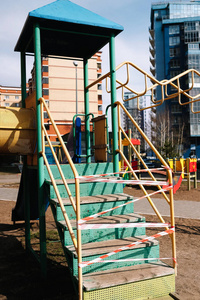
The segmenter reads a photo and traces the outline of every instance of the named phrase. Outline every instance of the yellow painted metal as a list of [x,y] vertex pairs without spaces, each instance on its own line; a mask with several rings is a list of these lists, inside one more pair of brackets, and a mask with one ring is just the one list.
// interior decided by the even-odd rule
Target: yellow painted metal
[[[194,103],[200,101],[200,94],[193,96],[187,93],[192,90],[194,86],[194,75],[200,78],[200,72],[194,69],[189,69],[174,77],[169,80],[163,80],[159,81],[145,71],[140,68],[136,65],[129,61],[125,61],[116,67],[116,71],[125,66],[126,68],[127,78],[125,84],[118,80],[116,80],[117,84],[118,84],[117,89],[122,89],[122,97],[123,101],[129,101],[133,99],[137,99],[138,110],[143,110],[159,106],[165,101],[173,98],[178,97],[178,101],[180,105],[184,105],[191,104],[191,111],[194,113],[199,113],[199,111],[194,110]],[[130,66],[135,70],[141,73],[144,77],[144,91],[138,92],[129,86],[128,85],[130,78]],[[151,102],[154,104],[144,108],[140,108],[139,98],[148,92],[152,93],[151,94]],[[192,82],[190,88],[184,90],[180,88],[180,79],[184,76],[191,76]],[[108,90],[108,78],[110,78],[110,71],[100,77],[95,81],[86,87],[88,89],[105,79],[106,79],[106,89],[109,94],[111,90]],[[154,99],[154,90],[159,86],[161,90],[161,99],[157,100]],[[124,100],[124,88],[134,94],[134,96],[128,99]],[[170,86],[177,90],[175,93],[168,95],[167,91],[169,85]],[[186,102],[181,102],[181,97],[182,95],[190,100]],[[154,85],[148,86],[148,78],[151,83],[152,81]]]
[[142,300],[153,299],[164,296],[169,295],[169,293],[175,292],[175,275],[167,275],[169,276],[155,278],[147,280],[135,282],[123,285],[120,285],[102,289],[85,292],[83,294],[83,299],[86,300]]
[[[166,171],[168,176],[169,183],[172,187],[173,186],[173,182],[172,173],[168,165],[157,150],[150,141],[130,114],[126,109],[121,102],[117,101],[116,104],[117,105],[122,108],[133,124],[144,139],[153,151],[164,167],[166,167]],[[148,173],[155,182],[157,180],[156,179],[148,168],[144,161],[143,160],[140,154],[132,144],[131,141],[121,126],[120,121],[120,117],[118,120],[119,131],[121,135],[121,131],[125,137],[129,142],[130,146],[132,147],[138,158],[146,169],[148,170]],[[169,204],[170,206],[170,212],[171,226],[175,228],[174,208],[173,191],[171,188],[169,191],[169,199],[167,196],[163,191],[162,193],[163,195]],[[171,237],[172,245],[172,252],[174,260],[173,262],[173,266],[175,270],[176,273],[177,271],[176,256],[175,235],[175,231],[169,236]],[[150,204],[157,215],[161,222],[165,222],[163,218],[154,204],[152,200],[148,195],[147,198]],[[131,171],[135,179],[139,179],[138,178],[136,174],[132,168],[130,164],[123,153],[119,150],[120,153],[123,158],[126,162],[127,165]],[[142,190],[146,196],[148,194],[143,185],[139,185]],[[118,109],[118,118],[120,115],[120,113]],[[162,187],[158,186],[157,186],[159,190]]]
[[[71,158],[69,153],[59,132],[56,125],[46,104],[44,98],[39,98],[40,104],[44,106],[46,110],[53,127],[59,141],[73,173],[74,175],[75,183],[76,205],[76,221],[77,225],[80,219],[80,196],[79,175]],[[67,225],[73,242],[75,247],[78,258],[78,264],[82,264],[82,254],[81,235],[81,231],[79,227],[77,226],[77,241],[74,235],[73,230],[72,228],[63,204],[62,199],[59,195],[59,192],[54,179],[49,165],[44,152],[43,153],[43,157],[53,185],[62,211]],[[78,278],[79,296],[79,300],[83,300],[82,279],[82,269],[78,267]],[[43,122],[42,126],[44,133],[45,131],[45,127]],[[50,146],[52,152],[53,148],[53,147]]]
[[0,107],[0,154],[17,154],[22,155],[33,154],[36,144],[36,129],[35,112],[33,109],[19,108],[6,108]]

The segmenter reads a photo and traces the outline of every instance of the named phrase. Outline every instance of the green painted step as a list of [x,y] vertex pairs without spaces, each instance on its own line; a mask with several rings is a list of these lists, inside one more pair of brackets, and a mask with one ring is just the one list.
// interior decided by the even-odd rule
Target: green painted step
[[[122,193],[118,193],[120,194],[113,194],[101,195],[91,196],[81,197],[80,201],[81,207],[81,218],[83,218],[94,214],[114,207],[125,203],[133,199],[133,197],[129,195]],[[119,215],[133,213],[134,209],[133,202],[122,207],[116,209],[104,215]],[[63,199],[63,202],[67,212],[69,219],[75,219],[76,217],[72,206],[69,200],[70,199]],[[56,220],[61,222],[64,218],[62,212],[57,199],[50,199],[51,203],[54,203],[56,206]]]
[[[122,193],[123,191],[123,184],[118,183],[120,184],[109,182],[80,182],[80,197],[85,196],[102,195],[109,194]],[[61,197],[68,197],[65,187],[62,181],[63,180],[57,179],[56,182]],[[71,193],[74,198],[75,195],[75,183],[74,179],[66,179],[66,181],[69,187]],[[46,185],[49,187],[49,194],[50,198],[55,198],[56,196],[53,186],[50,180],[45,180]]]
[[[112,173],[113,171],[113,163],[111,162],[107,163],[107,162],[103,163],[87,163],[89,164],[83,163],[79,164],[75,164],[75,167],[77,171],[80,176],[84,175],[84,176],[88,175],[105,174]],[[74,177],[73,173],[69,164],[62,164],[61,166],[60,164],[62,171],[63,171],[66,178],[69,179],[73,179]],[[60,174],[56,165],[51,165],[50,167],[55,179],[61,179]],[[45,179],[50,179],[46,166],[44,166],[44,175]]]
[[[121,239],[110,240],[85,244],[82,245],[82,261],[90,261],[102,255],[107,254],[117,249],[130,244],[141,239],[145,238],[145,236],[140,237],[132,237]],[[131,248],[127,250],[124,250],[113,255],[109,259],[118,260],[116,259],[143,258],[159,258],[159,246],[158,241],[155,240],[150,242],[146,242]],[[83,274],[108,270],[119,269],[119,268],[131,266],[139,264],[143,264],[145,261],[122,261],[124,262],[106,263],[98,263],[87,266],[82,269]],[[74,246],[66,246],[66,253],[69,255],[68,260],[68,265],[71,271],[73,276],[77,276],[78,269],[77,256],[75,251]],[[148,259],[147,261],[144,263],[148,263]]]
[[[122,238],[145,235],[146,231],[144,227],[140,227],[142,228],[116,228],[96,229],[92,229],[82,230],[81,233],[81,240],[82,244],[98,241],[108,240],[115,239],[122,239]],[[132,214],[112,216],[103,217],[99,217],[95,219],[88,221],[87,224],[109,224],[126,223],[130,223],[145,222],[145,218],[137,214],[132,213]],[[64,227],[64,245],[67,246],[72,245],[72,242],[71,237],[67,228],[66,225],[65,221],[61,221],[57,223],[60,225],[63,229]],[[72,219],[71,224],[73,229],[76,237],[77,237],[76,225],[76,221]]]
[[83,299],[86,300],[102,299],[111,300],[137,300],[156,299],[162,297],[168,297],[170,293],[174,293],[175,289],[175,276],[174,269],[160,261],[155,263],[149,263],[141,265],[137,265],[129,267],[125,267],[120,269],[112,270],[103,271],[91,274],[87,274],[83,275]]

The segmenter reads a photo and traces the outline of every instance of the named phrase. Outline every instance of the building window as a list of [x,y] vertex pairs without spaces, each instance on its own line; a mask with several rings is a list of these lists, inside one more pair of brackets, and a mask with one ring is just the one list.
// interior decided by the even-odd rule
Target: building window
[[5,99],[9,99],[9,95],[5,95],[4,98]]
[[179,68],[180,66],[180,60],[179,60],[174,59],[170,61],[170,67],[173,68]]
[[189,44],[188,45],[188,49],[191,50],[199,50],[199,44],[197,43],[191,43]]
[[180,37],[178,36],[176,37],[169,37],[169,46],[173,46],[181,44],[180,43]]
[[98,90],[102,90],[102,85],[100,84],[98,84],[97,87]]
[[45,102],[47,106],[48,108],[49,106],[49,100],[45,100]]
[[4,105],[7,107],[9,107],[9,103],[5,102]]
[[44,84],[48,84],[49,82],[49,78],[47,77],[43,77],[42,82]]
[[102,99],[102,95],[98,95],[98,101],[101,101]]
[[19,96],[17,94],[15,97],[15,100],[19,100]]
[[170,48],[170,57],[175,57],[180,55],[180,48]]
[[15,107],[19,107],[20,106],[19,103],[15,103]]
[[45,120],[46,119],[48,118],[48,114],[45,110],[43,114]]
[[48,72],[48,66],[44,65],[43,67],[42,65],[42,72]]
[[98,105],[98,111],[102,111],[102,105]]
[[169,27],[169,34],[179,34],[180,32],[180,30],[179,25],[173,25]]
[[180,72],[178,71],[170,71],[170,78],[172,78],[178,75],[179,75]]
[[199,22],[197,21],[198,22],[193,21],[191,22],[185,22],[184,25],[184,31],[186,32],[195,31],[199,29]]
[[97,63],[97,70],[100,70],[101,68],[101,63]]
[[185,43],[195,42],[199,42],[199,32],[195,31],[196,32],[186,32],[185,35]]
[[43,89],[43,95],[49,95],[49,89]]

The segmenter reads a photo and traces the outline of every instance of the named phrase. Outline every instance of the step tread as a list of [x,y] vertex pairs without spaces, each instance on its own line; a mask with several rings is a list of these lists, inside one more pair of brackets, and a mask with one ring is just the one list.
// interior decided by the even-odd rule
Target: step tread
[[[95,177],[95,179],[103,178],[106,179],[121,179],[120,177],[112,176],[107,176],[101,177],[103,176],[97,176],[99,177]],[[68,179],[66,178],[65,180],[67,184],[75,184],[75,180],[74,178],[70,179]],[[79,179],[79,183],[81,184],[88,183],[99,183],[95,181],[93,182],[87,181]],[[63,183],[62,179],[55,179],[56,184],[59,185],[63,185]],[[52,185],[52,181],[49,179],[45,179],[45,181],[48,185]]]
[[126,284],[143,280],[165,276],[171,275],[175,274],[174,269],[160,261],[155,263],[146,263],[141,265],[137,265],[128,267],[124,267],[119,269],[115,269],[97,272],[90,274],[83,274],[83,285],[85,290],[88,291],[98,289],[106,288],[118,285]]
[[[133,198],[133,197],[127,194],[122,193],[118,193],[116,194],[98,195],[90,196],[86,196],[80,197],[80,203],[82,204],[92,203],[96,203],[103,202],[101,203],[108,202],[119,201],[128,200],[126,201],[134,199]],[[63,198],[63,203],[64,205],[68,205],[71,204],[70,200],[67,198]],[[50,199],[50,201],[56,204],[59,204],[58,199],[54,198],[52,199]]]
[[[146,219],[142,216],[138,214],[134,213],[130,213],[130,214],[121,215],[117,215],[100,217],[87,221],[87,224],[110,224],[127,223],[132,223],[141,222],[145,220]],[[67,227],[66,224],[65,220],[63,220],[58,222],[61,226],[65,228]],[[75,219],[70,221],[73,228],[76,228],[76,221]]]
[[[96,255],[106,254],[124,246],[126,246],[132,243],[140,240],[145,238],[147,236],[143,235],[145,236],[131,237],[120,239],[115,239],[97,242],[93,242],[82,244],[82,257],[86,257]],[[135,246],[129,249],[143,248],[155,245],[159,245],[157,240],[152,240],[154,241],[148,241],[144,243]],[[75,257],[77,257],[77,255],[75,249],[73,245],[69,245],[71,246],[64,246],[71,252],[72,252]],[[127,250],[122,250],[125,251]]]

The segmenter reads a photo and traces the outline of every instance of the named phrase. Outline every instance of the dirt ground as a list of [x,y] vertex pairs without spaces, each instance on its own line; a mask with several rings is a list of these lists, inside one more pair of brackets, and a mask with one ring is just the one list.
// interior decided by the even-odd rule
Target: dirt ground
[[[47,248],[48,255],[47,260],[48,273],[47,274],[47,280],[40,279],[40,271],[38,266],[33,257],[25,251],[24,232],[24,222],[19,222],[14,225],[11,221],[11,213],[12,209],[15,205],[15,201],[0,201],[0,299],[61,299],[74,300],[75,298],[72,284],[66,265],[58,235],[54,232],[55,226],[50,209],[47,210],[46,218],[47,224],[47,235],[48,239]],[[199,252],[200,242],[200,220],[184,219],[176,218],[176,237],[178,265],[178,274],[176,278],[176,292],[178,299],[185,300],[200,300],[200,256]],[[183,184],[180,189],[175,195],[175,200],[200,201],[200,182],[198,189],[188,192],[186,185]],[[162,257],[171,257],[169,236],[159,239]],[[31,222],[32,236],[32,244],[34,249],[38,250],[38,221]],[[131,189],[125,188],[125,191],[138,197],[140,194],[139,190],[135,188]],[[157,221],[155,216],[146,216],[146,221]],[[156,233],[156,229],[151,229],[146,233],[149,235]],[[7,184],[6,187],[17,187],[17,184]],[[0,183],[0,188],[4,186]]]

